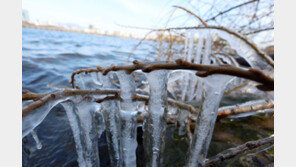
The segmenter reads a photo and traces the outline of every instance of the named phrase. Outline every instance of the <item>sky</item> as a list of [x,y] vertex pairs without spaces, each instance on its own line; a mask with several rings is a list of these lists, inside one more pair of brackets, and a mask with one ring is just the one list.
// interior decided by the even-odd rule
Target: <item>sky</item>
[[[191,26],[195,26],[201,23],[192,16],[188,15],[185,11],[177,10],[174,12],[173,16],[168,25],[166,25],[175,8],[172,6],[176,5],[184,7],[194,12],[203,18],[209,18],[209,14],[213,13],[208,11],[213,9],[216,13],[224,10],[241,3],[243,1],[223,0],[202,0],[198,1],[190,0],[22,0],[22,6],[23,10],[27,10],[31,21],[38,21],[42,23],[52,23],[65,25],[78,26],[81,28],[85,28],[91,25],[104,31],[115,31],[140,34],[145,34],[150,30],[145,30],[125,28],[118,25],[133,26],[137,27],[154,28],[174,27]],[[222,23],[226,25],[232,24],[232,20],[226,20]],[[263,37],[257,37],[261,40]],[[215,8],[211,8],[213,4]],[[238,21],[243,22],[243,19]],[[266,0],[266,1],[268,5],[268,0]]]
[[[28,11],[30,19],[31,20],[43,22],[60,23],[75,24],[83,27],[87,27],[91,24],[99,28],[106,29],[116,29],[119,25],[123,25],[143,27],[148,27],[159,28],[164,26],[173,9],[172,5],[181,5],[186,6],[187,1],[177,0],[22,0],[22,8]],[[185,14],[184,11],[181,13]]]

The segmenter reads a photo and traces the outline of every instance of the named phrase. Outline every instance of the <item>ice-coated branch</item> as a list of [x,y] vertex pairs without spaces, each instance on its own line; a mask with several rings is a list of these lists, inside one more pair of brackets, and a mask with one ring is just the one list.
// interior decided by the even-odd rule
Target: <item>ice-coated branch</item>
[[217,165],[225,160],[232,158],[235,156],[248,151],[254,150],[254,149],[267,144],[274,144],[274,136],[271,136],[266,138],[254,141],[250,141],[242,145],[226,150],[221,153],[220,153],[215,156],[210,158],[205,162],[205,166],[209,167],[213,166],[217,166]]
[[119,93],[119,91],[115,89],[105,89],[87,90],[72,90],[68,89],[70,90],[66,90],[59,92],[52,93],[42,97],[41,99],[27,106],[22,109],[22,117],[26,116],[28,113],[37,108],[43,105],[47,102],[51,100],[55,100],[70,96],[83,95],[107,95],[111,94],[115,95]]
[[[246,105],[239,104],[239,105],[228,106],[219,108],[218,113],[218,119],[226,117],[232,115],[254,111],[274,108],[274,104],[271,102],[262,102],[262,103]],[[49,97],[40,101],[40,100],[33,103],[24,108],[23,111],[23,116],[28,115],[26,114],[38,107],[43,105],[47,100],[50,100],[50,95],[52,94],[38,94],[26,91],[25,90],[25,94],[23,90],[23,100],[32,100],[36,99],[36,97],[40,98],[45,97]],[[199,110],[191,105],[187,104],[168,98],[168,103],[169,105],[179,107],[177,108],[188,110],[191,114],[195,114],[199,112]],[[102,92],[102,94],[105,93],[111,96],[107,96],[99,99],[94,100],[98,103],[102,103],[104,101],[113,100],[117,100],[120,98],[119,94],[119,90],[115,89],[112,89],[112,92],[107,93],[108,92]],[[74,94],[78,95],[88,94],[91,92],[95,93],[100,94],[97,90],[72,90],[73,94],[67,94],[71,96]],[[140,94],[137,94],[132,97],[135,100],[143,101],[148,102],[149,98],[149,96]],[[54,94],[62,94],[62,92],[57,92]],[[24,113],[25,108],[26,108],[27,113]],[[64,97],[66,96],[64,93]]]
[[27,91],[22,91],[22,101],[30,100],[34,100],[34,101],[38,100],[47,95],[48,94],[37,94]]
[[269,102],[260,100],[258,101],[252,101],[245,103],[237,105],[229,106],[227,106],[219,108],[217,118],[218,116],[218,120],[219,119],[232,115],[236,115],[242,113],[250,112],[253,111],[257,111],[261,110],[270,109],[274,108],[274,103],[270,101]]
[[[136,60],[133,63],[133,65],[115,66],[111,66],[107,68],[101,70],[104,76],[109,73],[107,72],[113,71],[117,71],[124,70],[128,73],[131,73],[136,70],[141,70],[144,72],[150,72],[156,70],[193,70],[198,71],[195,75],[202,77],[206,77],[210,75],[219,74],[223,74],[228,75],[235,76],[255,81],[261,84],[257,86],[260,90],[269,91],[274,89],[274,79],[264,73],[263,71],[251,68],[247,70],[245,69],[228,65],[219,66],[207,65],[197,64],[188,62],[178,58],[175,62],[158,63],[154,64],[148,63],[143,63]],[[73,87],[75,87],[74,80],[73,81],[74,74],[71,81]],[[76,75],[80,72],[75,72]],[[87,69],[90,71],[92,69]],[[82,71],[84,70],[79,70]]]
[[99,66],[96,67],[96,68],[80,69],[76,71],[73,72],[71,76],[71,83],[73,88],[81,89],[77,86],[75,86],[75,75],[82,73],[89,74],[87,73],[97,72],[101,72],[102,70],[103,69]]

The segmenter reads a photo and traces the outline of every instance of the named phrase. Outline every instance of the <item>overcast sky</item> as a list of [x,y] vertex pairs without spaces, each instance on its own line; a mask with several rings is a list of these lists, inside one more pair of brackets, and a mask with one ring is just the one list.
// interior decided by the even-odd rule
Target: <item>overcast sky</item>
[[[29,16],[31,20],[38,20],[42,22],[65,23],[71,23],[86,27],[91,24],[106,29],[114,29],[116,24],[125,25],[147,27],[163,27],[173,10],[173,5],[179,5],[184,6],[188,5],[188,1],[178,0],[23,0],[23,8],[29,12]],[[183,11],[178,11],[174,16],[179,14],[186,15]]]

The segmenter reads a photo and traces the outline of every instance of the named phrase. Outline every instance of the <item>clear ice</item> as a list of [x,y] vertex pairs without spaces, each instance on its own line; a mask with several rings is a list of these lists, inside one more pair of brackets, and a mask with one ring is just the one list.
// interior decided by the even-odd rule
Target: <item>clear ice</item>
[[164,139],[166,127],[166,116],[168,107],[167,104],[167,74],[168,72],[164,70],[154,71],[147,74],[147,79],[149,83],[150,89],[150,95],[149,99],[148,112],[145,118],[144,123],[144,129],[143,139],[145,155],[145,163],[147,167],[156,167],[161,166],[161,161],[162,155],[164,148]]
[[100,166],[99,152],[98,147],[98,132],[96,123],[95,118],[96,113],[99,109],[99,103],[90,102],[86,97],[79,96],[70,98],[72,99],[65,102],[61,103],[65,109],[68,117],[69,121],[73,134],[76,146],[76,151],[78,156],[78,160],[79,166],[84,167],[89,167]]
[[33,130],[30,132],[32,136],[36,143],[36,147],[37,149],[41,149],[42,148],[42,144],[39,139],[36,132],[34,131],[36,130]]
[[136,87],[134,78],[133,74],[126,74],[125,71],[118,71],[117,74],[120,84],[120,99],[121,97],[120,104],[119,116],[120,120],[120,150],[121,162],[120,166],[125,167],[136,167],[136,159],[137,137],[137,102],[135,102],[132,98],[133,95],[136,95]]

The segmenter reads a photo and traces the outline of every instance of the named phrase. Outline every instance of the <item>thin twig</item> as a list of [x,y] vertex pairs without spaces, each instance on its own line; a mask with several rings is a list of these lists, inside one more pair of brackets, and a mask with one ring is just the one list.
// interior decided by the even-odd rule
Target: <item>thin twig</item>
[[[119,94],[121,90],[117,89],[101,89],[99,90],[65,90],[60,92],[56,92],[51,94],[40,94],[30,93],[32,96],[30,98],[26,97],[26,94],[24,94],[26,98],[25,100],[34,100],[36,96],[37,97],[41,97],[41,99],[25,107],[22,112],[23,112],[23,117],[33,110],[45,104],[47,101],[55,99],[56,100],[62,98],[69,97],[67,96],[84,95],[93,95],[98,94],[113,95],[111,96],[107,96],[103,98],[99,99],[96,99],[95,102],[100,103],[107,100],[116,100],[120,98]],[[183,103],[169,98],[168,103],[173,106],[176,106],[180,108],[188,110],[191,113],[195,114],[199,111],[196,108],[188,104]],[[144,101],[148,102],[149,100],[149,96],[138,94],[132,98],[136,100]]]
[[224,95],[227,95],[235,91],[237,91],[246,86],[250,83],[248,82],[245,83],[240,85],[224,93]]
[[96,68],[80,69],[76,71],[73,72],[71,76],[71,80],[70,84],[71,83],[73,88],[78,88],[78,89],[80,88],[75,85],[75,75],[82,73],[89,74],[87,73],[97,72],[101,72],[102,70],[103,69],[99,66],[96,67]]
[[229,12],[234,9],[244,6],[248,4],[250,4],[254,2],[258,1],[260,0],[253,0],[246,2],[232,7],[224,11],[220,12],[216,15],[204,21],[207,22],[211,20],[214,20],[218,17],[228,12]]
[[235,115],[239,114],[244,113],[261,110],[269,109],[274,108],[274,103],[272,102],[263,102],[252,104],[247,104],[252,102],[247,102],[247,103],[231,106],[227,106],[219,108],[217,117],[220,119],[231,115]]
[[274,144],[274,136],[271,136],[266,138],[254,141],[250,141],[242,145],[232,148],[226,150],[221,153],[220,153],[215,156],[210,158],[205,162],[205,166],[209,167],[216,166],[223,161],[234,157],[245,152],[249,151],[254,150],[254,149],[267,144]]
[[274,27],[267,27],[269,28],[265,28],[257,30],[251,32],[245,33],[243,33],[243,35],[247,35],[254,34],[261,32],[266,31],[274,30]]
[[198,19],[205,27],[208,27],[207,23],[202,19],[200,18],[202,17],[200,17],[194,13],[187,9],[183,7],[179,6],[173,6],[173,7],[181,9],[185,11],[191,15],[192,15]]
[[30,100],[34,100],[34,101],[38,100],[47,95],[48,94],[37,94],[27,91],[22,91],[22,101]]

